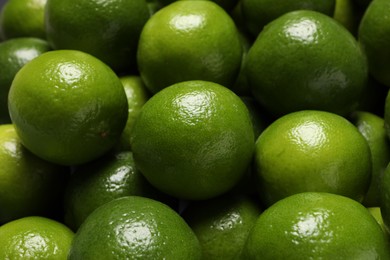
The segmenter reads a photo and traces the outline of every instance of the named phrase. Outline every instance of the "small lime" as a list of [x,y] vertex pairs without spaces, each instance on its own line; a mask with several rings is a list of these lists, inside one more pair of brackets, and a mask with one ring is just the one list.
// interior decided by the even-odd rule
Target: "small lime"
[[206,199],[220,195],[233,187],[242,177],[247,170],[251,161],[254,147],[254,136],[249,112],[242,100],[230,90],[218,84],[204,81],[187,81],[172,85],[162,90],[149,99],[143,107],[135,122],[131,136],[131,145],[136,165],[150,183],[162,191],[175,197],[194,200]]
[[114,72],[105,64],[89,54],[74,50],[59,50],[44,53],[25,65],[16,75],[9,92],[8,102],[10,115],[23,144],[33,153],[46,160],[59,164],[72,165],[85,163],[102,155],[110,149],[118,142],[127,120],[128,110],[126,95],[122,83]]
[[194,233],[181,216],[169,207],[164,204],[154,200],[146,198],[134,196],[130,196],[117,199],[109,202],[96,209],[85,221],[77,232],[72,245],[70,253],[68,257],[69,260],[78,259],[88,260],[103,259],[184,259],[191,260],[200,259],[201,253],[199,242]]

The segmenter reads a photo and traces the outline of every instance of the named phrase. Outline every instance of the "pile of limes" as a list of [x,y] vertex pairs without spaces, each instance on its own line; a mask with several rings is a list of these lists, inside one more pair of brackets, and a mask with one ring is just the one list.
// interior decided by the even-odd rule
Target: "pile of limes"
[[390,43],[390,0],[101,0],[7,0],[0,9],[0,259],[284,259],[390,259]]

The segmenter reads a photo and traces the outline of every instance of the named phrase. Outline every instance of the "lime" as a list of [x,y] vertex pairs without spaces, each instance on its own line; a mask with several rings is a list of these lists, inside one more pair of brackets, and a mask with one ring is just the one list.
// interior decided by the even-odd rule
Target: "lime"
[[65,223],[76,231],[92,211],[100,206],[114,199],[126,196],[135,195],[153,198],[157,200],[168,201],[167,196],[164,196],[149,184],[135,166],[132,153],[127,151],[113,154],[109,154],[92,162],[77,167],[70,178],[65,191]]
[[9,89],[16,74],[20,69],[23,66],[28,62],[41,54],[50,50],[48,43],[44,40],[39,39],[29,37],[31,38],[17,38],[8,40],[0,43],[0,66],[1,70],[0,77],[0,124],[11,123],[8,111],[8,101],[7,103]]
[[48,218],[32,216],[12,221],[0,227],[0,259],[25,260],[48,259],[66,260],[70,249],[71,243],[74,237],[74,233],[67,227],[61,223]]
[[46,0],[7,0],[2,9],[0,15],[0,38],[4,39],[4,40],[12,38],[21,37],[34,37],[44,39],[46,39],[46,35],[44,25],[44,11],[46,3]]
[[390,16],[387,15],[390,11],[390,2],[386,0],[374,0],[366,9],[359,25],[358,36],[359,41],[367,57],[369,70],[370,74],[378,81],[386,86],[390,87],[390,51],[388,47],[390,43]]
[[145,104],[135,122],[131,136],[131,145],[136,165],[150,183],[164,192],[178,198],[194,200],[206,199],[220,195],[233,187],[245,173],[251,161],[254,147],[254,138],[250,115],[243,101],[230,90],[218,84],[204,81],[187,81],[172,85],[162,90],[150,98]]
[[144,0],[112,0],[108,1],[94,0],[85,1],[73,0],[48,0],[45,12],[45,25],[48,40],[54,49],[74,49],[86,52],[98,58],[107,64],[116,71],[125,71],[136,70],[136,53],[139,36],[144,25],[150,17],[148,3]]
[[250,231],[254,225],[261,212],[260,208],[254,200],[247,196],[240,196],[224,195],[216,198],[204,201],[190,203],[182,215],[199,239],[202,250],[202,259],[238,259],[244,246],[245,242]]
[[367,141],[371,151],[372,171],[370,186],[364,199],[363,204],[368,207],[379,207],[380,203],[380,198],[379,189],[384,170],[390,161],[390,144],[384,126],[384,119],[374,114],[368,112],[358,111],[353,114],[351,120],[355,124],[359,131]]
[[333,15],[335,8],[335,0],[324,0],[320,1],[314,0],[297,0],[293,1],[277,0],[242,0],[241,3],[242,16],[246,26],[248,30],[252,35],[256,37],[262,31],[264,26],[286,13],[297,10],[311,10],[323,13],[329,16]]
[[201,253],[199,242],[193,232],[181,216],[169,207],[164,204],[154,200],[146,198],[134,196],[130,196],[117,199],[109,202],[96,209],[85,221],[77,232],[72,244],[68,260],[79,259],[87,260],[93,259],[200,259]]
[[339,23],[330,17],[318,12],[305,10],[300,10],[287,13],[269,23],[259,35],[249,51],[246,60],[245,69],[249,86],[258,102],[273,114],[279,116],[290,112],[307,109],[324,110],[346,116],[356,108],[368,76],[366,59],[353,35]]
[[297,193],[311,191],[335,193],[349,197],[361,202],[366,194],[371,178],[371,155],[368,143],[355,126],[346,119],[336,114],[323,111],[312,111],[308,110],[291,113],[279,118],[268,126],[262,133],[256,143],[254,161],[260,196],[266,205],[270,205],[283,198]]
[[296,194],[279,201],[267,209],[261,214],[250,233],[244,249],[244,259],[389,259],[390,255],[387,241],[380,226],[367,209],[355,200],[336,194],[312,192]]
[[62,187],[67,175],[68,169],[45,161],[34,155],[23,147],[13,125],[9,124],[0,125],[0,160],[1,164],[0,171],[0,203],[1,207],[0,214],[0,225],[7,222],[23,217],[34,215],[52,216],[53,210],[62,207],[61,198],[63,189]]
[[76,50],[59,50],[44,53],[25,65],[16,75],[9,92],[9,110],[12,121],[23,144],[35,154],[44,159],[58,164],[71,165],[81,164],[94,159],[102,155],[114,146],[118,141],[127,120],[128,110],[126,95],[120,80],[108,66],[93,56]]
[[142,30],[137,53],[138,67],[142,78],[147,88],[154,93],[175,83],[191,80],[202,80],[215,82],[227,87],[231,87],[235,81],[241,65],[242,55],[242,48],[239,33],[231,17],[219,6],[211,1],[177,1],[162,8],[149,19]]

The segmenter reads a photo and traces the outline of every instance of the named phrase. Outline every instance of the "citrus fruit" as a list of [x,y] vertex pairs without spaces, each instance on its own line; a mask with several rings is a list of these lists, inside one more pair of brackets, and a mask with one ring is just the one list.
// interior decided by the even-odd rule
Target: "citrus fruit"
[[275,0],[242,0],[241,3],[242,16],[246,26],[248,30],[252,35],[256,37],[262,30],[265,25],[286,13],[297,10],[311,10],[323,13],[329,16],[333,15],[335,8],[335,0],[325,0],[321,1],[311,0],[297,0],[293,1]]
[[130,141],[130,134],[135,120],[138,115],[140,110],[145,103],[150,97],[150,93],[147,90],[140,76],[134,75],[129,76],[125,76],[119,77],[122,83],[127,97],[128,105],[128,118],[124,129],[121,136],[120,142],[118,146],[118,150],[131,150]]
[[244,249],[244,259],[390,259],[389,250],[387,241],[379,225],[367,209],[355,200],[339,195],[327,193],[307,192],[296,194],[279,201],[267,209],[261,214],[250,233]]
[[0,227],[0,259],[26,260],[45,259],[66,259],[74,236],[74,233],[67,227],[61,223],[48,218],[33,216],[12,221]]
[[99,157],[113,147],[119,139],[127,119],[128,109],[126,95],[120,80],[108,66],[93,56],[76,50],[58,50],[44,53],[25,65],[16,75],[9,92],[9,110],[12,121],[23,144],[35,154],[44,159],[58,164],[71,165],[81,164]]
[[127,151],[107,155],[94,161],[80,166],[75,169],[67,184],[65,192],[65,223],[70,227],[75,230],[77,229],[93,210],[106,203],[117,198],[131,195],[135,195],[153,198],[157,200],[167,200],[167,196],[164,196],[149,184],[135,166],[132,153]]
[[9,89],[16,74],[22,66],[23,66],[28,62],[41,54],[50,50],[50,48],[47,42],[41,39],[28,37],[30,38],[17,38],[8,40],[0,43],[0,66],[1,70],[0,77],[0,124],[5,123],[9,123],[11,122],[8,111],[8,101],[7,103]]
[[151,184],[166,193],[178,198],[194,200],[205,199],[217,196],[227,191],[234,186],[245,173],[251,161],[254,145],[254,137],[249,112],[241,99],[230,90],[216,83],[203,81],[186,81],[169,86],[152,96],[144,105],[134,124],[130,141],[136,165]]
[[73,241],[68,259],[142,259],[200,259],[201,253],[199,242],[193,232],[181,216],[169,207],[162,203],[151,199],[134,196],[130,196],[113,200],[103,205],[94,211],[85,221],[77,232]]
[[46,0],[8,0],[4,5],[1,11],[0,16],[0,37],[4,40],[12,38],[21,37],[35,37],[39,38],[46,39],[46,36],[44,24],[44,11],[46,3]]
[[369,72],[377,81],[390,87],[390,51],[388,48],[390,41],[390,17],[387,15],[390,11],[390,2],[386,0],[375,0],[368,6],[364,13],[359,26],[358,35],[358,39],[367,57]]
[[34,155],[24,148],[12,124],[4,124],[0,126],[0,160],[1,164],[0,171],[0,225],[15,219],[31,215],[43,215],[48,216],[53,210],[61,199],[63,189],[62,186],[66,176],[67,168],[47,162]]
[[199,202],[191,202],[182,214],[183,217],[196,235],[200,243],[202,250],[202,255],[203,259],[239,259],[240,254],[250,231],[260,214],[260,208],[254,200],[246,196],[231,196],[223,195],[216,198]]
[[231,17],[219,6],[211,1],[177,1],[162,8],[147,21],[141,33],[137,54],[138,68],[146,86],[153,94],[175,83],[191,80],[202,80],[215,82],[227,87],[232,86],[240,69],[242,56],[242,48],[238,31]]
[[343,115],[347,115],[357,107],[363,89],[367,81],[367,65],[365,57],[356,40],[348,30],[332,18],[321,13],[307,10],[300,10],[287,13],[269,23],[259,35],[249,51],[246,60],[245,67],[248,83],[256,100],[274,115],[279,116],[290,112],[307,109],[324,110]]
[[45,12],[45,25],[48,40],[54,49],[74,49],[86,52],[98,58],[107,64],[116,71],[127,71],[136,69],[136,53],[139,36],[142,29],[145,23],[150,17],[148,5],[145,0],[112,0],[108,1],[94,0],[85,1],[73,0],[66,1],[58,0],[48,0]]
[[328,192],[346,196],[361,202],[366,194],[371,178],[371,157],[369,145],[365,139],[355,126],[346,119],[336,114],[323,111],[312,111],[308,110],[291,113],[279,118],[268,126],[259,137],[256,143],[254,159],[256,174],[258,181],[258,190],[262,199],[266,205],[270,205],[283,198],[296,193],[309,191]]
[[358,111],[353,114],[351,119],[368,143],[371,152],[372,170],[371,180],[369,188],[363,202],[366,207],[379,207],[380,203],[379,187],[385,169],[390,161],[390,145],[384,126],[384,119],[372,113],[362,111]]

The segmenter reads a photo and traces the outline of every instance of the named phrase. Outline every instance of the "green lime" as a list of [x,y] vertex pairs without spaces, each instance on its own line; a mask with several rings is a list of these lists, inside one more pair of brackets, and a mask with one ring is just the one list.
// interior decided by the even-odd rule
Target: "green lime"
[[202,259],[239,259],[240,254],[249,233],[255,223],[261,212],[259,206],[252,198],[245,196],[240,196],[225,195],[212,199],[199,202],[191,202],[182,215],[194,232],[199,240],[202,250]]
[[33,216],[12,221],[0,227],[0,259],[25,260],[48,259],[66,260],[69,252],[72,241],[74,237],[74,233],[67,227],[61,223],[48,218]]
[[297,0],[293,1],[277,0],[242,0],[241,3],[242,16],[245,24],[248,30],[252,35],[256,37],[263,29],[268,23],[289,12],[297,10],[311,10],[323,13],[329,16],[333,15],[335,8],[335,0],[323,0],[319,1],[315,0]]
[[76,50],[59,50],[44,53],[25,65],[16,75],[9,92],[9,110],[12,121],[23,144],[35,154],[46,160],[60,164],[73,165],[85,163],[102,155],[114,146],[118,141],[127,120],[128,110],[126,95],[120,80],[108,66],[93,56]]
[[98,207],[114,199],[126,196],[134,195],[153,198],[157,200],[168,201],[167,196],[164,196],[149,184],[135,166],[132,153],[127,151],[113,154],[109,154],[92,162],[77,167],[70,178],[69,182],[66,187],[65,194],[65,223],[74,230],[77,230],[87,217]]
[[48,40],[54,49],[74,49],[86,52],[100,59],[116,71],[128,71],[136,69],[136,53],[139,36],[144,25],[150,17],[148,3],[144,0],[112,0],[108,1],[94,0],[85,1],[73,0],[47,0],[47,5],[45,13],[45,24]]
[[307,109],[324,110],[346,116],[356,108],[368,76],[366,59],[357,41],[349,31],[334,19],[319,12],[304,10],[300,10],[287,13],[269,23],[259,35],[249,51],[246,59],[245,68],[248,82],[256,100],[274,115],[279,116],[290,112]]
[[354,125],[344,118],[336,114],[322,111],[312,111],[308,110],[291,113],[281,117],[272,123],[265,129],[257,140],[254,157],[256,174],[258,181],[258,190],[262,199],[266,205],[270,205],[281,199],[296,193],[311,191],[333,193],[346,196],[361,202],[366,194],[371,178],[371,172],[372,168],[370,148],[366,140]]
[[154,93],[175,83],[191,80],[202,80],[215,82],[227,87],[233,86],[241,65],[242,55],[242,48],[239,33],[231,17],[219,6],[211,1],[177,1],[162,8],[149,19],[142,30],[137,53],[138,68],[147,88]]
[[68,260],[79,259],[87,260],[104,259],[186,259],[191,260],[196,259],[200,259],[201,253],[199,242],[191,229],[181,216],[169,207],[162,203],[151,199],[134,196],[130,196],[117,199],[109,202],[96,209],[85,221],[77,232],[72,244]]
[[172,85],[162,90],[150,98],[143,107],[135,122],[131,136],[131,145],[136,165],[150,183],[164,192],[178,198],[194,200],[205,199],[217,196],[231,189],[242,177],[248,168],[252,158],[254,143],[254,136],[249,112],[242,100],[230,90],[218,84],[204,81],[187,81]]
[[384,119],[374,114],[368,112],[358,111],[353,114],[351,119],[368,143],[371,152],[372,170],[371,180],[369,188],[362,203],[368,207],[379,207],[380,203],[380,197],[379,188],[383,174],[390,160],[390,144],[384,126]]
[[390,16],[387,15],[390,11],[390,1],[386,0],[373,0],[365,11],[360,23],[358,33],[358,39],[367,57],[369,72],[375,79],[386,86],[390,87],[390,50],[388,47],[390,43]]
[[1,164],[0,171],[0,225],[19,218],[34,215],[52,216],[53,210],[62,207],[61,199],[63,188],[63,184],[66,179],[68,169],[48,162],[43,160],[29,152],[21,143],[13,125],[9,124],[4,124],[0,126],[0,160]]
[[129,76],[125,76],[119,77],[122,83],[127,97],[128,105],[128,118],[124,129],[121,136],[120,142],[118,145],[117,149],[122,150],[131,150],[130,141],[130,134],[134,124],[134,122],[140,111],[142,107],[150,97],[150,93],[147,90],[140,76],[133,75]]
[[0,15],[0,37],[4,40],[12,38],[23,37],[35,37],[43,39],[46,39],[46,36],[44,24],[44,11],[47,0],[7,0],[2,9]]
[[296,194],[279,201],[267,209],[261,214],[250,233],[244,249],[243,259],[363,259],[389,259],[390,255],[388,242],[376,220],[364,206],[352,199],[337,194],[310,192]]
[[0,124],[11,123],[8,111],[8,101],[7,103],[9,89],[16,74],[20,69],[25,64],[41,54],[50,50],[50,48],[47,42],[43,40],[36,38],[15,38],[0,43],[0,66],[1,70],[0,77]]

